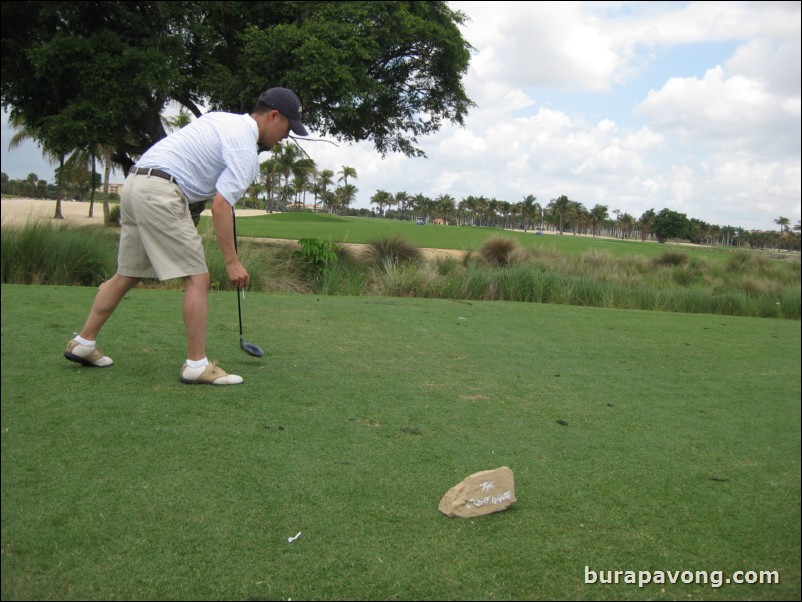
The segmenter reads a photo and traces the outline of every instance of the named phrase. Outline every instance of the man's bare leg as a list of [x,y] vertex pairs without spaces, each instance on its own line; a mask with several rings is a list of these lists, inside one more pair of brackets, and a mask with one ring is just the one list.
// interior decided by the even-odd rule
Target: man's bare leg
[[184,277],[185,285],[183,307],[183,316],[187,337],[187,359],[194,361],[203,360],[206,356],[206,338],[208,314],[208,294],[210,286],[210,277],[209,273]]
[[140,282],[140,278],[125,276],[116,273],[112,278],[102,284],[99,289],[85,324],[79,334],[82,338],[92,341],[96,340],[103,326],[115,310],[120,302],[128,292]]

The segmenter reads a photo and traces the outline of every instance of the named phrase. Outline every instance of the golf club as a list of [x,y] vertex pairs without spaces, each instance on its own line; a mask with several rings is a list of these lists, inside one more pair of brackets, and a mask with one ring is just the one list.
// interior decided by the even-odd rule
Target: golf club
[[[241,349],[251,356],[258,357],[262,357],[264,354],[263,350],[258,346],[253,343],[245,341],[243,337],[241,301],[240,299],[242,292],[241,288],[237,286],[237,293],[238,311],[239,323],[240,345]],[[236,222],[236,217],[234,208],[232,204],[232,215],[235,250],[238,254]]]

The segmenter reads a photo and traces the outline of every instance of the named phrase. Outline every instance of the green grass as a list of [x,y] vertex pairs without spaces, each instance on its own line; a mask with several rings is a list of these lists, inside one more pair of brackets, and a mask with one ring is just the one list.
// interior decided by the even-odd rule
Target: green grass
[[[464,250],[478,250],[487,239],[502,235],[516,241],[523,246],[554,250],[567,255],[579,255],[592,249],[608,251],[617,257],[633,254],[641,254],[650,257],[658,256],[668,248],[679,248],[671,244],[644,243],[639,240],[622,240],[576,236],[569,234],[560,236],[549,234],[538,236],[531,232],[526,233],[500,230],[495,228],[460,226],[438,226],[430,224],[419,226],[410,221],[373,218],[335,216],[325,213],[291,212],[280,214],[268,214],[261,216],[238,218],[237,223],[238,234],[242,236],[285,239],[320,238],[337,242],[368,243],[378,238],[399,236],[417,247]],[[679,247],[685,254],[717,257],[721,258],[721,253],[711,248]],[[202,228],[211,223],[210,218],[203,218]]]
[[[245,379],[245,385],[221,389],[180,385],[177,377],[186,344],[180,318],[181,291],[134,290],[105,328],[99,344],[117,362],[109,369],[85,369],[60,357],[71,332],[80,327],[96,291],[90,288],[2,285],[2,599],[332,599],[499,599],[694,599],[699,600],[800,599],[800,328],[792,321],[514,303],[248,293],[243,308],[245,337],[266,349],[265,358],[254,359],[239,351],[236,300],[232,291],[211,293],[208,354]],[[517,503],[506,512],[474,519],[447,519],[436,510],[442,495],[469,473],[505,465],[515,471]],[[585,585],[584,566],[597,570],[779,571],[780,585]]]

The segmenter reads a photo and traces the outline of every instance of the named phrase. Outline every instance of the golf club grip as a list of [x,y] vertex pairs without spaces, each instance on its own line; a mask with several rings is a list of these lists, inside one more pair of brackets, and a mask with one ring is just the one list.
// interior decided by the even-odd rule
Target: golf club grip
[[235,252],[238,254],[237,229],[236,228],[236,216],[234,207],[233,204],[231,208],[232,210],[232,214],[233,234],[234,238]]

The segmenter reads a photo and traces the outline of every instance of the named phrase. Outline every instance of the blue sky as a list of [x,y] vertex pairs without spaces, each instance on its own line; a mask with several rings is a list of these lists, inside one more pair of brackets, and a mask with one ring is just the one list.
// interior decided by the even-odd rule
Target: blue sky
[[[712,224],[776,230],[775,218],[788,217],[794,225],[800,220],[800,2],[479,2],[449,2],[469,18],[462,32],[475,49],[465,84],[468,95],[477,103],[462,128],[450,125],[418,142],[428,158],[380,157],[369,143],[332,145],[308,142],[303,145],[322,169],[341,170],[344,165],[356,168],[357,206],[370,207],[370,198],[378,189],[437,197],[446,193],[459,201],[472,193],[517,203],[531,193],[543,205],[563,194],[591,209],[597,203],[638,217],[646,210],[668,208]],[[9,132],[4,119],[2,137],[2,166],[12,178],[34,173],[51,181],[53,167],[44,162],[35,147],[8,152]]]

